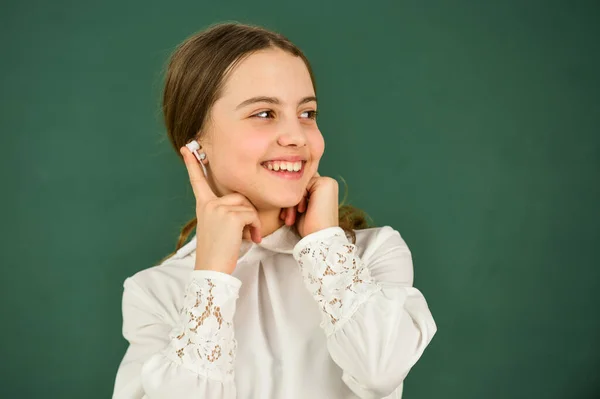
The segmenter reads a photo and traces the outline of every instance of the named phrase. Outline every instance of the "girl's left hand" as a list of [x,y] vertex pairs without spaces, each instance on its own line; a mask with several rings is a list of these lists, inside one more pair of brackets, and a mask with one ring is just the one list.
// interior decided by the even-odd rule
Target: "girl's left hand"
[[282,209],[280,213],[280,218],[285,221],[285,225],[292,226],[295,222],[299,234],[302,237],[329,227],[339,226],[338,205],[338,183],[335,179],[327,177],[322,177],[316,172],[309,182],[307,186],[305,194],[300,202],[296,206]]

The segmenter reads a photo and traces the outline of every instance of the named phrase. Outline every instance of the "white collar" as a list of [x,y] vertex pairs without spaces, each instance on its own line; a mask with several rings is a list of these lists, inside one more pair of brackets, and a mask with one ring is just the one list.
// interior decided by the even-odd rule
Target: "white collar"
[[[255,247],[259,247],[277,253],[292,254],[295,246],[300,240],[301,238],[294,227],[283,225],[272,233],[262,238],[261,244],[256,244],[251,241],[245,240],[242,241],[239,258],[245,257],[246,254]],[[180,248],[170,259],[181,259],[191,254],[195,256],[196,242],[196,233],[190,240],[190,241]]]

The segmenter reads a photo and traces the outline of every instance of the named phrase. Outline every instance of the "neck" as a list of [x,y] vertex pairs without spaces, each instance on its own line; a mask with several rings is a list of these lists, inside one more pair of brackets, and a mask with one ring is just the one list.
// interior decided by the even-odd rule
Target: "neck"
[[[258,211],[258,214],[261,225],[261,238],[271,234],[278,229],[283,226],[285,222],[278,217],[282,209],[272,209],[270,210]],[[250,235],[248,227],[245,227],[243,234],[243,239],[250,240]]]

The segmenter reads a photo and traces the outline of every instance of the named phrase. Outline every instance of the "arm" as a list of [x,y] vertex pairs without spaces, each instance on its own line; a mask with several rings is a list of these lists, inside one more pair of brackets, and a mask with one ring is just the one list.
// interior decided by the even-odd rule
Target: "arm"
[[413,270],[411,253],[398,232],[386,225],[369,242],[363,255],[365,263],[356,255],[356,247],[348,241],[343,230],[338,227],[332,227],[307,235],[294,247],[294,256],[300,266],[305,284],[319,305],[322,315],[322,326],[327,337],[328,349],[332,358],[342,369],[344,382],[361,398],[379,398],[389,395],[400,386],[409,371],[418,360],[436,332],[437,328],[423,296],[413,285]]
[[236,397],[233,370],[236,346],[232,321],[235,311],[235,303],[241,283],[238,279],[224,273],[194,270],[186,290],[178,326],[174,328],[161,317],[161,304],[137,284],[133,277],[124,282],[123,307],[123,336],[129,341],[129,346],[117,372],[113,396],[114,399],[147,398],[151,399],[174,398],[206,398],[227,399]]

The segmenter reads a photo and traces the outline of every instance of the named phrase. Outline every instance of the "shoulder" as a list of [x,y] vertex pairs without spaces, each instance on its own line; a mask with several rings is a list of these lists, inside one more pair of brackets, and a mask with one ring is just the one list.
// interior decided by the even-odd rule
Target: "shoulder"
[[373,255],[374,252],[379,252],[382,250],[395,250],[410,253],[408,246],[399,231],[390,226],[386,225],[386,226],[355,230],[356,238],[356,246],[363,257]]
[[194,257],[196,246],[195,234],[191,239],[171,256],[160,263],[138,272],[125,280],[125,285],[138,285],[140,288],[150,292],[163,289],[165,285],[175,285],[180,286],[187,282],[188,278],[194,267]]
[[193,257],[189,255],[179,257],[173,256],[161,263],[142,270],[125,279],[123,284],[124,288],[124,295],[128,296],[133,299],[142,300],[170,308],[172,304],[179,302],[180,298],[185,287],[189,280],[194,267],[194,262]]

